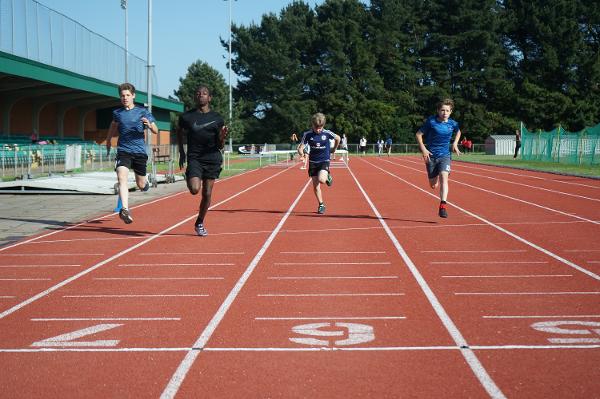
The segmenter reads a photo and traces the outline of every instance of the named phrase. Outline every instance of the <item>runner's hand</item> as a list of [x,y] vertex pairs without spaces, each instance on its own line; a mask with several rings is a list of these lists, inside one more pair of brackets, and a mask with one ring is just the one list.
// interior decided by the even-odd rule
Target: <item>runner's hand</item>
[[427,163],[430,161],[430,155],[432,154],[429,150],[425,149],[425,150],[422,154],[424,162]]

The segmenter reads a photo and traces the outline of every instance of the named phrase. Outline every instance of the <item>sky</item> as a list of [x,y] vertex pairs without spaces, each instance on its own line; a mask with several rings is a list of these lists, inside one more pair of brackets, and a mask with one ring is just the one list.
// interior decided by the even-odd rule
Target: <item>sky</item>
[[[147,46],[148,2],[152,1],[152,64],[154,64],[157,83],[153,88],[154,94],[164,97],[174,96],[173,91],[179,88],[179,78],[185,76],[188,67],[198,60],[205,62],[222,74],[227,84],[229,80],[229,72],[227,68],[228,50],[220,45],[220,39],[229,40],[229,1],[231,1],[232,18],[233,24],[248,26],[253,23],[259,24],[263,14],[273,13],[277,14],[294,0],[129,0],[128,1],[128,52],[147,60]],[[121,7],[121,0],[36,0],[40,3],[76,21],[90,30],[125,48],[125,13]],[[313,8],[324,0],[303,0]],[[232,71],[232,86],[236,86],[236,76]]]

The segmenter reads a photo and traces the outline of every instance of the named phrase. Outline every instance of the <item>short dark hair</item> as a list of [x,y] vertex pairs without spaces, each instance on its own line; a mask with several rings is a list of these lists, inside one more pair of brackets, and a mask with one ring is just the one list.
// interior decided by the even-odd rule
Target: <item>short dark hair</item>
[[212,91],[207,85],[203,84],[202,84],[197,87],[196,92],[197,93],[202,89],[206,89],[207,93],[208,91],[209,96],[212,96]]
[[135,88],[133,84],[129,83],[123,83],[118,86],[118,91],[120,96],[122,91],[127,90],[131,92],[131,94],[135,94]]
[[452,109],[450,110],[454,110],[454,102],[453,100],[449,98],[446,98],[438,102],[437,107],[436,109],[439,110],[445,105],[449,106]]

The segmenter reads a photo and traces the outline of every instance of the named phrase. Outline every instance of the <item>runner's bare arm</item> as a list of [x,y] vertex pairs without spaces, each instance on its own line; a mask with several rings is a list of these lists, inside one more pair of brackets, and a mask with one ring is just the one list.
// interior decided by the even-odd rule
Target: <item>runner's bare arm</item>
[[112,138],[117,130],[118,124],[117,122],[113,121],[112,121],[107,133],[106,141],[106,145],[107,155],[109,155],[111,147],[111,142]]

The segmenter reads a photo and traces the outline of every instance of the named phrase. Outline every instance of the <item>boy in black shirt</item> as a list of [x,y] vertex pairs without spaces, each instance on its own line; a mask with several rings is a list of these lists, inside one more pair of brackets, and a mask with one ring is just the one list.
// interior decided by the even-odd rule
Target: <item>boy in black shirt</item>
[[215,181],[219,176],[222,169],[223,158],[221,153],[228,130],[221,116],[210,109],[211,94],[209,88],[200,85],[196,92],[196,100],[197,108],[183,113],[179,118],[177,135],[180,154],[179,165],[182,169],[186,161],[186,154],[183,144],[183,132],[187,133],[187,160],[186,179],[188,188],[191,194],[195,195],[202,190],[202,198],[200,204],[198,216],[195,223],[195,230],[198,236],[204,236],[208,234],[204,226],[204,219],[211,202],[212,189]]

